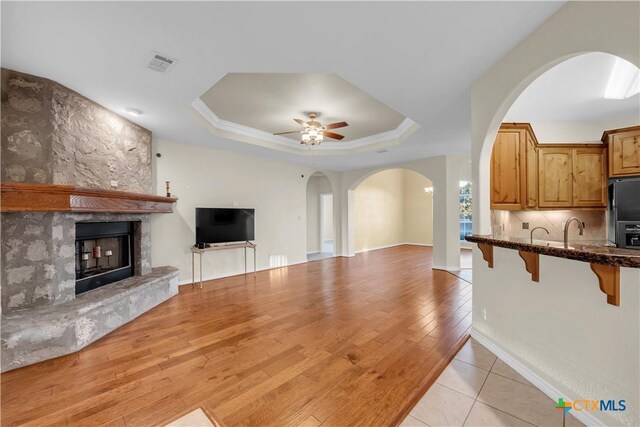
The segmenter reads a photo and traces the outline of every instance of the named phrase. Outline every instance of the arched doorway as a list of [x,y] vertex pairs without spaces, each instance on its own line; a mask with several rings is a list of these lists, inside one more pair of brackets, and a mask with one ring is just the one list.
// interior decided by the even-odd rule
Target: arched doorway
[[333,198],[333,191],[331,183],[327,176],[320,172],[315,172],[309,178],[307,182],[307,256],[308,260],[314,260],[326,258],[334,256],[335,252],[335,232]]
[[353,191],[354,220],[355,236],[355,249],[356,253],[407,244],[425,246],[433,246],[433,183],[423,175],[412,170],[400,168],[395,168],[376,172],[368,175],[357,184]]
[[[546,240],[563,240],[561,220],[577,215],[586,226],[584,235],[571,237],[576,240],[606,241],[606,213],[602,210],[587,211],[577,208],[572,200],[563,201],[561,197],[571,198],[571,192],[581,174],[588,175],[584,184],[584,191],[591,191],[591,187],[598,187],[593,191],[604,188],[600,193],[606,193],[606,177],[572,170],[566,180],[561,174],[571,168],[557,166],[567,163],[575,168],[579,167],[578,160],[571,147],[577,147],[583,151],[581,155],[589,161],[589,169],[606,170],[606,154],[600,141],[603,132],[640,125],[639,78],[640,70],[629,62],[608,53],[592,52],[573,56],[553,66],[526,87],[506,112],[502,122],[514,127],[516,122],[528,125],[535,142],[531,151],[521,153],[526,159],[528,177],[520,176],[527,187],[526,193],[536,206],[547,210],[543,212],[533,212],[527,207],[501,209],[495,200],[490,214],[493,234],[518,238],[530,238],[529,231],[541,226]],[[489,155],[482,157],[480,166],[488,170],[494,141],[483,149],[489,151]],[[500,138],[505,132],[504,125],[496,140],[501,139],[500,149],[502,154],[511,146]],[[597,150],[600,146],[598,167],[594,159],[598,152],[591,154],[585,150]],[[496,178],[491,184],[494,190],[499,183]],[[620,82],[625,82],[623,90],[619,90]],[[550,204],[556,199],[558,208]]]
[[[638,18],[639,7],[637,2],[618,3],[614,9],[606,2],[573,2],[565,5],[522,44],[474,83],[471,96],[472,130],[472,149],[474,196],[474,233],[485,234],[491,233],[488,160],[499,127],[507,112],[526,87],[548,70],[572,57],[589,52],[603,52],[618,56],[640,67],[640,51],[638,47]],[[614,30],[605,26],[594,25],[604,19],[618,23]],[[572,26],[571,38],[566,35],[567,24]]]

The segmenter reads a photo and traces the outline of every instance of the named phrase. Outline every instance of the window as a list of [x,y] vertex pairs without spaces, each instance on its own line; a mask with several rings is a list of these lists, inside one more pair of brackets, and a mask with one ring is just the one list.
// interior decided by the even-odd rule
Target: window
[[471,186],[471,182],[465,181],[460,181],[459,206],[460,240],[464,240],[464,237],[472,233],[472,205]]

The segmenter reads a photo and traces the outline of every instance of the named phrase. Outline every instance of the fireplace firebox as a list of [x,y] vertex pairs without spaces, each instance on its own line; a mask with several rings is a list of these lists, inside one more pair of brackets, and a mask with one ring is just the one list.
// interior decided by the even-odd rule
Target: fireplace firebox
[[86,292],[129,277],[134,276],[134,249],[133,242],[134,222],[126,221],[118,222],[76,222],[76,236],[75,245],[76,295]]

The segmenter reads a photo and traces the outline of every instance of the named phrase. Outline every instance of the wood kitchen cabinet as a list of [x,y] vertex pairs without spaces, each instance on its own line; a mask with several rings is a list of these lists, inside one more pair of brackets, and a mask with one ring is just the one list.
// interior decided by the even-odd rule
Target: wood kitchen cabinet
[[532,133],[527,132],[526,135],[526,193],[527,193],[526,204],[526,208],[534,208],[538,206],[538,183],[539,179],[538,174],[538,167],[537,142]]
[[605,131],[601,140],[608,145],[609,165],[609,177],[622,177],[627,176],[640,175],[640,126],[627,128]]
[[538,207],[558,207],[562,208],[571,207],[573,203],[573,194],[572,173],[573,157],[571,148],[555,147],[545,147],[538,147],[538,174],[539,184]]
[[546,208],[606,207],[606,196],[606,146],[570,145],[538,145],[539,177],[539,208]]
[[594,144],[538,144],[533,131],[528,123],[502,124],[496,139],[491,156],[491,208],[505,210],[587,208],[601,208],[606,206],[607,176],[607,146]]
[[537,160],[535,149],[537,142],[530,126],[524,123],[516,123],[512,124],[502,124],[493,147],[491,162],[491,209],[519,210],[537,206],[537,176],[535,172]]
[[607,203],[607,190],[606,151],[605,147],[578,147],[573,149],[573,207],[606,207]]

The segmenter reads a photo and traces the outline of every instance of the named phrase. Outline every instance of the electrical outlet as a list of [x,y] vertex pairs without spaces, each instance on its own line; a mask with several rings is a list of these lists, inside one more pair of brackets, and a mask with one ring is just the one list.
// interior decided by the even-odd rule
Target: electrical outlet
[[114,180],[113,181],[112,179],[110,183],[111,187],[117,188],[118,186],[118,181]]
[[529,228],[529,223],[527,222],[523,222],[522,225],[522,229],[528,230]]

